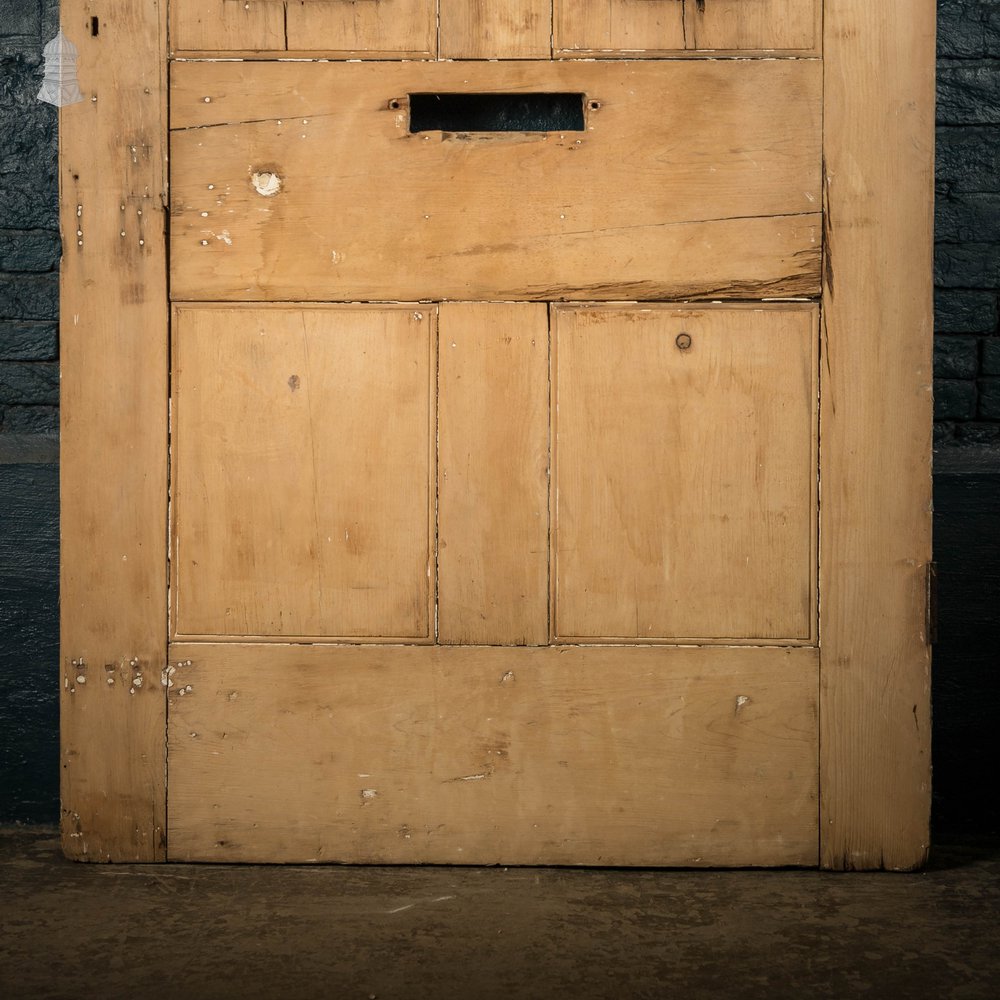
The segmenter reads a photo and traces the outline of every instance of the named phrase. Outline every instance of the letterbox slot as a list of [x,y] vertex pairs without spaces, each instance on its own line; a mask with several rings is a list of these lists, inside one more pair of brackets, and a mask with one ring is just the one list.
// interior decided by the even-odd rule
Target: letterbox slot
[[584,107],[585,95],[581,93],[414,93],[409,95],[410,119],[410,132],[440,131],[447,132],[550,132],[581,131],[585,129]]

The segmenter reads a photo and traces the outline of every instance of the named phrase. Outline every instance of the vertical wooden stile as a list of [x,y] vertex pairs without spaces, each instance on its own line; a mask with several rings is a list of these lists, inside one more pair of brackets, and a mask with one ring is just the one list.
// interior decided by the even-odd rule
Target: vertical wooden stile
[[927,860],[930,799],[929,649],[925,632],[925,574],[931,551],[931,356],[935,6],[931,0],[878,5],[862,0],[828,0],[824,11],[826,247],[823,302],[821,445],[821,864],[838,869],[913,869]]
[[62,391],[61,398],[61,779],[63,848],[70,858],[99,861],[157,861],[165,858],[165,693],[160,679],[166,664],[167,324],[165,252],[165,4],[158,2],[63,0],[61,25],[79,51],[79,77],[84,101],[64,107],[60,116],[60,176],[63,249],[61,316]]

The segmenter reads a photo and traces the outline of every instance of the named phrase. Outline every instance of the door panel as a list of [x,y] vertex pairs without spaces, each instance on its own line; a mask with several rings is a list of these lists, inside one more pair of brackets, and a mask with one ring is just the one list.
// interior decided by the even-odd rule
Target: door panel
[[547,309],[543,303],[445,303],[440,306],[438,519],[439,637],[440,643],[517,645],[549,642],[548,576],[549,351]]
[[571,0],[554,0],[554,49],[558,55],[627,53],[633,55],[643,52],[659,52],[685,49],[683,2],[679,0]]
[[432,58],[436,52],[437,15],[435,0],[287,0],[287,48],[291,51],[338,51],[373,58],[382,55]]
[[174,317],[173,438],[173,578],[175,635],[334,638],[432,640],[433,435],[434,313],[428,306],[223,308],[179,306]]
[[482,864],[815,865],[817,860],[816,649],[583,647],[467,650],[457,647],[360,647],[179,644],[171,647],[172,685],[169,690],[170,860],[185,861],[385,862]]
[[783,50],[811,52],[819,48],[822,0],[706,0],[700,3],[685,3],[689,46],[699,50]]
[[[509,298],[538,299],[734,298],[814,295],[820,290],[820,134],[821,66],[814,61],[746,61],[739,62],[278,64],[188,63],[175,65],[172,142],[172,289],[178,299],[384,300]],[[586,107],[582,132],[411,132],[407,106],[409,93],[579,93]]]
[[436,52],[437,11],[434,0],[171,0],[171,48],[181,54],[190,51],[255,53],[314,52],[343,57],[361,54],[367,57],[433,57]]
[[520,58],[547,59],[551,55],[552,0],[511,0],[507,2],[486,4],[479,0],[439,0],[439,35],[440,57],[444,59],[505,59]]
[[284,4],[270,0],[170,0],[170,46],[175,51],[194,51],[285,50]]
[[817,309],[808,306],[695,310],[671,307],[553,307],[553,556],[554,628],[558,641],[727,639],[790,642],[814,639],[817,367]]
[[640,0],[554,0],[554,48],[557,56],[610,56],[643,57],[711,50],[812,53],[818,50],[822,0]]

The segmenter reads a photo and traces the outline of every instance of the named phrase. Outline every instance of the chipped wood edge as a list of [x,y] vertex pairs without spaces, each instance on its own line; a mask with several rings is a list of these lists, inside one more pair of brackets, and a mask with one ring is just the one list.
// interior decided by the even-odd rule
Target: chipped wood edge
[[79,78],[84,99],[60,110],[60,204],[63,253],[61,268],[61,631],[60,676],[62,843],[66,856],[82,861],[165,861],[165,728],[166,606],[167,336],[165,212],[166,92],[165,3],[160,0],[137,4],[128,0],[62,0],[62,30],[79,50]]
[[827,0],[825,15],[825,130],[826,254],[823,298],[821,440],[821,626],[820,855],[823,868],[912,870],[925,864],[929,843],[930,785],[930,655],[925,626],[925,572],[931,557],[931,378],[935,21],[934,0],[878,5],[865,0]]

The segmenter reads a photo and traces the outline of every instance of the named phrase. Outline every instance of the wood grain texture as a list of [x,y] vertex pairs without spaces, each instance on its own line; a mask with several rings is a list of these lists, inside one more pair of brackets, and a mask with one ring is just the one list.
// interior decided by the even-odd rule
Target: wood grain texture
[[438,636],[441,643],[518,645],[548,643],[548,534],[549,378],[548,317],[544,303],[445,303],[440,306],[438,522]]
[[439,0],[439,52],[442,59],[546,59],[551,56],[552,0],[507,0],[503,3],[483,3],[479,0]]
[[807,53],[818,51],[822,29],[822,0],[707,0],[703,3],[685,2],[686,34],[688,48],[699,50],[750,50]]
[[600,55],[672,52],[685,49],[684,5],[681,0],[662,0],[656,3],[645,0],[553,0],[553,45],[557,55]]
[[248,49],[262,51],[278,51],[286,49],[284,3],[273,0],[170,0],[170,46],[172,51],[198,50],[225,51]]
[[363,53],[365,58],[427,58],[436,55],[437,29],[437,13],[435,0],[362,0],[355,2],[340,0],[287,0],[287,49],[331,53]]
[[173,398],[173,556],[176,634],[193,636],[326,637],[432,640],[433,544],[434,308],[398,305],[327,308],[181,307],[175,310]]
[[553,308],[553,523],[552,538],[554,633],[561,641],[744,640],[809,643],[815,636],[815,549],[817,373],[817,309],[812,305],[757,308],[706,307],[565,306]]
[[805,649],[585,648],[482,648],[473,656],[459,647],[389,647],[253,646],[182,644],[171,648],[174,686],[170,689],[170,856],[171,860],[405,863],[646,865],[816,865],[817,855],[816,650]]
[[165,5],[108,0],[101,4],[99,35],[89,32],[93,4],[64,0],[61,23],[79,49],[79,80],[86,100],[60,109],[60,195],[63,250],[61,277],[61,781],[63,850],[71,858],[99,861],[152,861],[164,858],[165,796],[165,696],[159,680],[166,665],[166,607],[167,325],[165,243]]
[[925,630],[925,574],[930,555],[932,262],[935,8],[931,0],[874,5],[862,0],[827,3],[825,26],[825,135],[827,246],[824,289],[821,548],[822,740],[822,863],[825,867],[911,869],[925,862],[929,840],[930,774],[929,650]]
[[[532,299],[744,298],[818,294],[820,256],[820,66],[815,61],[738,62],[277,64],[185,63],[174,66],[172,117],[172,284],[177,298],[334,300],[519,298]],[[559,133],[410,133],[406,105],[409,92],[578,92],[600,107],[588,109],[586,131]],[[277,176],[280,188],[264,195],[254,179]]]

